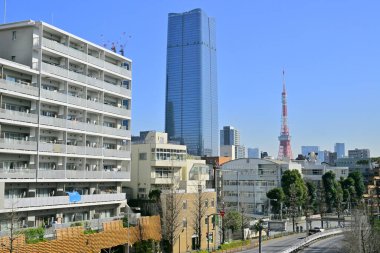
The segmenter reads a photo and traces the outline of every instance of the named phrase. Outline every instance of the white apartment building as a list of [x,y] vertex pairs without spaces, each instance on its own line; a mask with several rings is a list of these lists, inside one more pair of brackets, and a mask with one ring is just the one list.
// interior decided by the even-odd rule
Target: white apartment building
[[239,211],[244,211],[245,215],[252,216],[258,214],[266,214],[268,210],[268,198],[266,197],[266,193],[273,188],[280,187],[282,174],[287,170],[298,170],[301,174],[301,166],[295,163],[270,159],[259,159],[247,158],[245,159],[238,159],[224,163],[221,167],[222,187],[222,197],[226,209],[231,208],[235,209]]
[[[131,60],[104,48],[46,23],[33,21],[24,21],[0,25],[0,209],[0,231],[6,230],[10,225],[9,214],[13,211],[17,212],[17,226],[39,226],[118,216],[125,206],[126,202],[125,194],[121,192],[122,182],[130,181],[130,154],[131,96]],[[75,202],[70,201],[67,193],[77,191],[82,199]]]
[[325,173],[330,171],[334,172],[336,180],[338,180],[341,178],[347,178],[349,173],[349,169],[348,167],[338,166],[331,166],[325,163],[320,164],[314,162],[310,162],[306,160],[301,160],[303,161],[297,161],[302,167],[302,176],[305,181],[312,181],[316,183],[317,184],[321,183],[322,179],[322,177]]
[[152,131],[142,131],[139,136],[133,137],[132,146],[132,158],[131,181],[124,184],[132,190],[132,198],[148,198],[149,193],[153,190],[159,190],[163,191],[175,189],[180,189],[187,193],[193,192],[197,192],[199,185],[205,188],[206,182],[209,178],[209,167],[205,164],[205,160],[200,160],[188,157],[186,146],[168,142],[168,133]]

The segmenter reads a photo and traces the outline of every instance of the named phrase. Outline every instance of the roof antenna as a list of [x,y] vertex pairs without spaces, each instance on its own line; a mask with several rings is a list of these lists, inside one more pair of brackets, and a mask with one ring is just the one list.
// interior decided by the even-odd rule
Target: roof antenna
[[51,25],[55,24],[54,23],[54,13],[51,13]]
[[6,0],[4,0],[4,25],[6,22]]

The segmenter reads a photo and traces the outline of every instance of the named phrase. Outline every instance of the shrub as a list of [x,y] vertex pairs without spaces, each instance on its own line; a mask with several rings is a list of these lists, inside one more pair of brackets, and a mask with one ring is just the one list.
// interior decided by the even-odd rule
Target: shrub
[[27,243],[35,243],[43,241],[45,241],[44,237],[45,233],[45,229],[42,227],[38,228],[29,228],[25,230],[24,229],[24,233],[26,240]]

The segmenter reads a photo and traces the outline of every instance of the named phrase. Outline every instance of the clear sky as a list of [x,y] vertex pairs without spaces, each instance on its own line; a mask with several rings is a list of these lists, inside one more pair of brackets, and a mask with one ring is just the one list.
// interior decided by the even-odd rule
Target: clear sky
[[[291,0],[287,1],[273,0],[236,0],[232,1],[212,0],[105,0],[101,1],[15,0],[7,0],[7,22],[31,19],[44,21],[98,44],[114,42],[126,43],[126,56],[133,60],[133,73],[132,132],[137,135],[140,130],[164,130],[167,20],[168,12],[182,12],[201,7],[209,16],[216,18],[219,100],[219,126],[231,125],[240,130],[242,143],[248,147],[257,147],[277,157],[280,126],[282,75],[282,69],[285,68],[288,93],[288,108],[293,154],[299,154],[301,145],[318,145],[323,149],[332,150],[335,142],[346,142],[346,149],[359,148],[370,148],[372,156],[380,156],[380,5],[380,1],[322,0]],[[3,18],[3,0],[0,9]]]

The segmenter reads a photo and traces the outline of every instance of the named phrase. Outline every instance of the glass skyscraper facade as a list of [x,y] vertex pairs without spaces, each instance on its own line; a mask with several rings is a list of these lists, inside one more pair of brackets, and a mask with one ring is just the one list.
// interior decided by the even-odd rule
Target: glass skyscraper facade
[[195,9],[188,12],[182,13],[170,13],[168,17],[167,60],[166,93],[166,113],[165,128],[171,140],[177,140],[186,145],[189,153],[193,155],[212,156],[217,156],[219,152],[218,133],[218,106],[217,83],[216,49],[215,34],[215,20],[207,16],[207,14],[200,9]]

